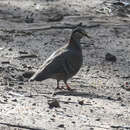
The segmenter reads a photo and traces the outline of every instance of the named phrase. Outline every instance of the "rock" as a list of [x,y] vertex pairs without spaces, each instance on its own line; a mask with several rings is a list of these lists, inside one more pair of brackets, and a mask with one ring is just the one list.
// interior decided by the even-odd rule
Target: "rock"
[[50,120],[54,122],[56,120],[54,118],[50,118]]
[[22,64],[23,68],[27,68],[27,65],[26,64]]
[[2,61],[1,64],[10,64],[10,61]]
[[17,99],[14,99],[11,101],[16,102],[17,102]]
[[23,75],[24,78],[31,78],[32,76],[35,72],[33,71],[26,71],[28,72],[24,72]]
[[90,109],[90,112],[93,113],[93,111],[94,110]]
[[49,18],[48,17],[48,22],[52,22],[61,21],[63,18],[63,14],[57,14],[53,16]]
[[100,118],[97,118],[96,121],[100,121]]
[[18,89],[22,89],[23,87],[22,86],[18,86]]
[[13,49],[11,48],[7,49],[10,51],[13,51]]
[[118,97],[120,94],[121,93],[117,93]]
[[72,98],[68,98],[68,101],[72,100],[70,99]]
[[36,103],[31,104],[34,106],[36,106]]
[[84,103],[84,100],[82,100],[77,102],[81,105],[85,104]]
[[126,105],[122,103],[121,105],[122,107],[126,106]]
[[17,75],[16,78],[18,81],[24,81],[24,79],[22,75]]
[[109,100],[113,100],[113,98],[109,96],[106,98]]
[[24,51],[19,51],[20,54],[28,54],[28,52]]
[[14,86],[14,83],[9,83],[9,86]]
[[22,82],[17,83],[20,85],[24,85],[24,83]]
[[55,108],[59,107],[60,107],[60,106],[59,102],[55,99],[53,100],[48,100],[49,109],[50,108],[52,108],[57,107]]
[[61,125],[57,125],[59,126],[57,127],[64,128],[64,124],[59,124]]
[[118,97],[117,100],[120,101],[122,100],[122,97]]
[[117,57],[109,53],[108,52],[105,56],[105,60],[107,61],[116,62],[117,59],[115,58]]
[[33,23],[34,22],[34,18],[30,16],[31,17],[27,16],[25,18],[25,22],[28,23]]
[[8,101],[7,97],[5,100],[4,98],[4,102],[8,102]]

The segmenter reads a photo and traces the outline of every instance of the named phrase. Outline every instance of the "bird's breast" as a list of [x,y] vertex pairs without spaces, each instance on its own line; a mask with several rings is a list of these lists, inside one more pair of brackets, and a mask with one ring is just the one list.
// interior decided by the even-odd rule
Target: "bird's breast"
[[78,53],[74,51],[75,52],[71,52],[71,54],[66,58],[64,66],[64,69],[67,75],[71,77],[76,74],[79,70],[81,66],[83,61],[82,54],[83,53]]

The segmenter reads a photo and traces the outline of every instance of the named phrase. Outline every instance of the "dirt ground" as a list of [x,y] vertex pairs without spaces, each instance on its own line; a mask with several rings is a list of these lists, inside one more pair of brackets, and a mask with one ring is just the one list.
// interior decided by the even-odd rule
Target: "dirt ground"
[[[79,130],[130,130],[130,7],[113,0],[71,0],[0,0],[0,130]],[[51,53],[68,42],[72,29],[77,24],[82,22],[87,32],[91,35],[91,39],[83,38],[81,42],[82,45],[84,62],[80,71],[67,83],[75,90],[71,92],[66,90],[55,90],[56,86],[56,80],[50,79],[40,82],[28,82],[29,75],[28,71],[36,71],[37,69]],[[113,58],[106,58],[106,54],[111,53]],[[65,85],[62,82],[61,85]]]

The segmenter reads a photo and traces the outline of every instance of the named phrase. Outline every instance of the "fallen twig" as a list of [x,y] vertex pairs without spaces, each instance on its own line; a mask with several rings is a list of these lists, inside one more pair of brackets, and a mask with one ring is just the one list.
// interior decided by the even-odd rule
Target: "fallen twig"
[[[69,25],[57,26],[49,26],[45,27],[41,28],[43,27],[37,28],[33,28],[23,29],[23,31],[39,31],[43,30],[56,29],[73,29],[77,26],[75,25],[71,25],[67,24]],[[81,27],[87,28],[91,28],[100,26],[100,24],[96,24],[92,25],[88,25],[90,26],[84,25]],[[22,30],[21,29],[21,31],[22,31]]]
[[[5,29],[0,29],[2,31],[12,33],[23,33],[31,31],[31,32],[34,31],[50,30],[51,29],[73,29],[77,26],[76,25],[66,24],[68,25],[54,26],[49,26],[41,27],[37,28],[39,27],[33,28],[27,28],[20,30],[14,29],[10,30],[12,29],[9,30]],[[92,24],[94,25],[90,25],[86,26],[88,25],[84,25],[81,27],[88,28],[98,27],[101,25],[99,24]]]
[[111,126],[111,128],[115,128],[118,129],[123,128],[121,129],[126,129],[130,130],[130,126]]
[[[47,96],[48,94],[53,94],[51,93],[45,93],[43,94],[39,94],[31,95],[27,95],[24,97],[30,97],[41,96],[45,97],[49,99],[57,99],[59,98],[55,98],[51,96]],[[45,94],[46,94],[47,94],[46,96]]]
[[27,129],[32,130],[46,130],[43,128],[39,128],[31,127],[23,125],[17,125],[8,123],[4,123],[0,122],[1,125],[5,125],[9,127],[15,127]]
[[90,127],[94,128],[92,127],[97,128],[102,128],[100,129],[104,128],[102,129],[108,129],[110,128],[100,126],[92,125],[86,125],[86,127]]
[[22,55],[18,57],[15,57],[20,59],[29,58],[37,58],[39,56],[32,54],[28,55]]

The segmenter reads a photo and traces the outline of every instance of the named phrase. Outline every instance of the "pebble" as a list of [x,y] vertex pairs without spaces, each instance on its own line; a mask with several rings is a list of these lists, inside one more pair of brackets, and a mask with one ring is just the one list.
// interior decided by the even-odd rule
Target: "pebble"
[[59,102],[55,99],[53,100],[48,100],[49,109],[50,108],[52,108],[57,107],[55,108],[59,107],[60,107],[60,106]]
[[84,105],[84,100],[82,100],[80,101],[77,102],[81,105]]
[[105,56],[105,60],[107,61],[116,62],[117,59],[116,56],[112,55],[111,53],[107,53]]
[[57,125],[59,126],[57,127],[64,128],[64,124],[59,124],[61,125]]

